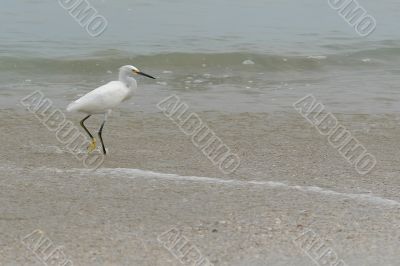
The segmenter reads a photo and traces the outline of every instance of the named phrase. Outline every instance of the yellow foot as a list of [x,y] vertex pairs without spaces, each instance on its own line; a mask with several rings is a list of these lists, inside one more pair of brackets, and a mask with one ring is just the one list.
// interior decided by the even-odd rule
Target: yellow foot
[[95,150],[97,146],[96,144],[96,140],[97,139],[93,138],[91,143],[90,143],[88,147],[88,151],[89,153]]

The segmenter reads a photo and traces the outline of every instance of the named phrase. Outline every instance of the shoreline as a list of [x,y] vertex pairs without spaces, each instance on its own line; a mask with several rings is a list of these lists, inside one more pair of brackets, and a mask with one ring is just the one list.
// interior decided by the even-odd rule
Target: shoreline
[[[0,260],[6,265],[35,265],[35,255],[17,240],[39,229],[56,245],[62,245],[64,254],[75,264],[92,265],[129,265],[133,262],[142,265],[180,265],[181,261],[157,240],[163,233],[175,230],[199,250],[202,256],[215,265],[310,265],[313,261],[306,255],[313,251],[299,249],[299,242],[302,236],[311,232],[348,265],[360,264],[367,265],[396,265],[398,261],[399,188],[397,155],[399,139],[396,115],[336,115],[342,124],[348,128],[377,158],[377,167],[370,174],[362,176],[332,148],[322,135],[298,114],[241,113],[197,112],[203,120],[241,159],[241,165],[233,174],[225,175],[219,171],[175,124],[162,114],[129,113],[121,112],[120,116],[111,117],[105,130],[104,139],[110,152],[101,168],[96,171],[84,170],[82,164],[60,146],[55,137],[30,114],[16,111],[1,111],[1,146],[8,152],[1,155],[0,162],[1,190],[0,199],[7,204],[1,206],[0,227],[4,233],[0,243]],[[88,122],[90,129],[97,128],[100,117]],[[71,116],[72,121],[79,121],[79,116]]]

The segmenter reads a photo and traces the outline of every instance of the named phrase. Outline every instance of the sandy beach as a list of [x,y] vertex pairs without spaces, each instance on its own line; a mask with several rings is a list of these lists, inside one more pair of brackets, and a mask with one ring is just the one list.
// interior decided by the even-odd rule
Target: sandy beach
[[[400,264],[400,33],[398,26],[400,5],[398,0],[326,1],[304,0],[299,1],[265,0],[240,1],[224,0],[183,1],[79,0],[58,1],[6,0],[1,3],[0,19],[0,203],[0,266],[249,266],[352,266],[396,266]],[[111,113],[104,127],[103,136],[108,156],[102,156],[101,140],[97,137],[97,150],[88,154],[89,139],[79,123],[87,114],[95,114],[85,122],[92,133],[96,133],[111,108]],[[205,130],[212,141],[203,141],[195,128]],[[340,128],[346,138],[335,137]],[[33,106],[43,106],[38,110],[27,110]],[[86,113],[66,113],[67,109]],[[177,104],[164,101],[176,98]],[[77,142],[68,141],[75,134]]]
[[[24,244],[24,237],[39,229],[56,246],[62,246],[66,257],[75,265],[186,265],[157,239],[164,233],[177,231],[208,260],[203,265],[312,265],[316,257],[298,245],[302,235],[311,231],[326,248],[330,248],[345,265],[398,265],[400,202],[399,196],[398,163],[399,138],[397,122],[399,117],[392,115],[335,115],[378,160],[374,171],[363,177],[312,127],[297,113],[270,114],[266,113],[250,113],[230,114],[214,112],[197,113],[228,146],[241,157],[241,165],[234,174],[225,175],[207,159],[175,125],[162,114],[122,113],[111,118],[104,136],[109,152],[104,164],[96,171],[89,171],[56,140],[54,134],[41,125],[33,115],[21,110],[5,110],[0,113],[1,121],[1,144],[0,173],[1,178],[0,259],[3,265],[43,265],[35,253]],[[93,119],[88,126],[96,128],[99,120]],[[71,116],[72,121],[79,122],[80,116]]]

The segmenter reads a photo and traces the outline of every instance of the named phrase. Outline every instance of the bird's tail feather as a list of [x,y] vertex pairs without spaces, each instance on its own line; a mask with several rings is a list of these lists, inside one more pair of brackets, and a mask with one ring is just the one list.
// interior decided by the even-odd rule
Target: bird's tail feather
[[68,113],[69,112],[73,112],[77,110],[76,109],[77,106],[75,102],[74,102],[70,104],[69,104],[66,109]]

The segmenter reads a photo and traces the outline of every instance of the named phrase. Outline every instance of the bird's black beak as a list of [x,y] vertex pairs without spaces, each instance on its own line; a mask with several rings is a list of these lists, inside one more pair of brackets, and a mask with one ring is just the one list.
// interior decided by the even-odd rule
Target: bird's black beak
[[156,78],[143,72],[139,71],[140,72],[135,72],[138,74],[152,79],[156,79]]

